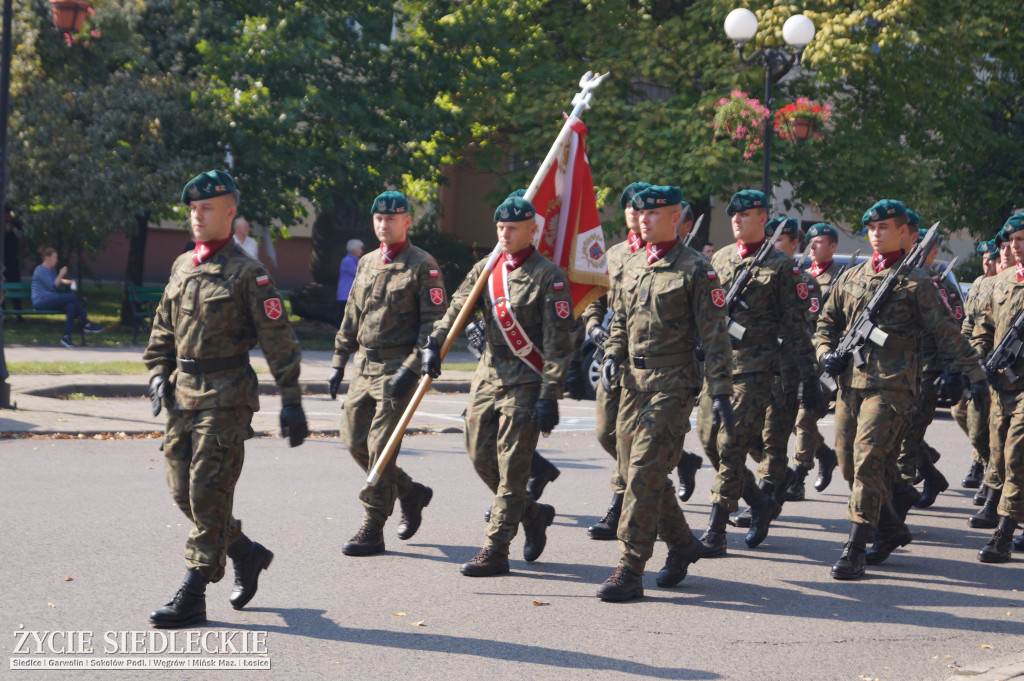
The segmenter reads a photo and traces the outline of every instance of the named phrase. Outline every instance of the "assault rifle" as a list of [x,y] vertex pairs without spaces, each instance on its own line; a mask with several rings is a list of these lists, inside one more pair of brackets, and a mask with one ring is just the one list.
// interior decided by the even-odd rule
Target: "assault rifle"
[[856,260],[859,256],[862,250],[858,249],[849,259],[846,264],[840,267],[829,286],[827,291],[823,291],[819,303],[819,309],[823,308],[825,303],[833,290],[843,272],[856,264]]
[[983,367],[988,375],[992,375],[1001,372],[1012,382],[1016,382],[1018,377],[1012,370],[1012,365],[1024,352],[1024,311],[1020,311],[1016,316],[1000,342],[991,352],[984,361]]
[[703,214],[697,218],[690,231],[683,241],[683,245],[687,247],[692,247],[691,245],[695,239],[704,219],[704,214]]
[[[891,270],[879,286],[865,307],[848,329],[835,348],[834,352],[841,357],[853,356],[855,366],[860,367],[866,363],[862,353],[864,347],[869,341],[880,347],[884,347],[889,335],[876,326],[874,318],[896,286],[916,267],[923,261],[925,255],[931,251],[937,240],[937,228],[940,223],[936,222],[929,230],[923,239],[913,247],[897,268]],[[834,394],[838,388],[837,378],[826,371],[820,377],[821,384]]]
[[735,307],[747,312],[751,307],[742,299],[742,292],[753,277],[755,268],[761,266],[772,252],[775,243],[779,238],[783,230],[777,227],[770,236],[766,238],[754,256],[747,263],[746,267],[738,271],[725,298],[725,308],[730,314],[727,320],[728,333],[740,341],[743,337],[747,329],[733,320],[731,314]]

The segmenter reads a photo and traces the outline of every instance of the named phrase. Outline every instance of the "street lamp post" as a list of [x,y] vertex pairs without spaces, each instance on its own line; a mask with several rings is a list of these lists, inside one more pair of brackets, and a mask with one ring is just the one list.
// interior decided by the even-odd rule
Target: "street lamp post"
[[815,27],[812,20],[804,14],[790,16],[783,26],[783,38],[791,48],[764,48],[745,58],[743,52],[745,44],[754,37],[757,31],[757,18],[749,9],[739,8],[730,12],[725,21],[724,26],[727,36],[737,44],[737,53],[742,64],[761,63],[765,69],[765,93],[763,102],[768,111],[764,126],[764,150],[762,183],[765,196],[771,198],[770,165],[771,142],[774,132],[772,109],[772,97],[773,85],[789,72],[792,67],[800,60],[804,47],[812,41],[815,34]]

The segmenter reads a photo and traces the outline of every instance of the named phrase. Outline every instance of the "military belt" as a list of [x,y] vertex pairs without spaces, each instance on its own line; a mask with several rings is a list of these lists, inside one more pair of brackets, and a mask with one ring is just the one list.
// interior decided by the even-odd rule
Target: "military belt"
[[382,362],[385,360],[400,357],[404,357],[410,354],[415,347],[415,345],[377,349],[363,347],[362,350],[369,360],[375,362]]
[[638,369],[654,369],[668,367],[680,366],[694,360],[694,356],[692,351],[661,356],[649,357],[636,356],[632,357],[633,366]]
[[178,369],[183,372],[189,374],[202,374],[238,368],[249,364],[249,356],[247,353],[228,357],[205,359],[194,359],[178,358],[177,363]]

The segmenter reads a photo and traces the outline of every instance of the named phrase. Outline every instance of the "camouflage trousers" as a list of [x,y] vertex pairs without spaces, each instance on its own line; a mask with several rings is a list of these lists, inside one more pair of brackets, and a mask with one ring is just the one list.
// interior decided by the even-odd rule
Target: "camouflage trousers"
[[[970,435],[969,418],[968,414],[970,401],[964,397],[958,402],[954,404],[950,407],[950,412],[955,421],[964,433],[970,440]],[[980,454],[975,447],[972,452],[972,461],[982,463],[986,463],[980,459]]]
[[720,505],[731,512],[738,510],[738,502],[747,486],[757,484],[754,476],[745,464],[747,455],[756,445],[763,431],[766,411],[771,399],[774,374],[769,372],[734,374],[732,403],[735,419],[734,435],[730,435],[722,428],[712,427],[711,397],[706,387],[700,398],[697,423],[699,439],[712,465],[718,471],[711,488],[710,503]]
[[232,515],[234,490],[242,469],[244,460],[244,441],[255,435],[250,425],[253,411],[248,407],[184,410],[168,409],[165,436],[161,448],[165,457],[165,472],[172,499],[193,524],[185,548],[186,569],[195,569],[211,582],[218,582],[224,575],[227,548],[241,537],[241,522]]
[[792,461],[793,466],[809,469],[813,468],[815,464],[815,454],[824,443],[824,439],[821,435],[818,428],[819,414],[813,410],[801,406],[798,411],[795,432],[794,455]]
[[916,477],[918,467],[931,457],[925,443],[925,437],[928,426],[933,421],[938,399],[938,392],[935,382],[942,373],[937,371],[923,372],[914,404],[914,410],[907,423],[904,436],[897,459],[897,472],[904,481],[912,483]]
[[840,387],[835,410],[836,452],[840,471],[851,487],[851,494],[848,501],[847,518],[856,523],[877,527],[881,506],[890,499],[896,474],[896,459],[913,408],[914,398],[910,391],[884,391],[848,388]]
[[799,378],[775,376],[770,400],[761,436],[762,450],[753,452],[753,458],[759,461],[757,476],[767,484],[778,485],[784,482],[787,469],[788,443],[795,426],[800,408],[798,394]]
[[538,510],[537,503],[526,491],[532,457],[537,445],[539,432],[531,417],[531,411],[539,396],[541,385],[537,383],[503,386],[474,378],[464,416],[466,449],[476,472],[495,496],[492,506],[484,547],[505,555],[509,553],[509,545],[517,533],[519,522],[527,524],[536,518]]
[[962,418],[964,422],[961,426],[967,434],[972,446],[972,460],[986,466],[990,457],[989,410],[984,408],[978,408],[975,401],[964,399],[952,409],[954,417],[960,425]]
[[[345,397],[341,422],[341,435],[353,458],[364,472],[371,470],[378,460],[412,396],[397,400],[385,396],[386,385],[395,371],[391,371],[379,376],[365,376],[358,372],[352,380]],[[403,498],[412,491],[413,480],[396,464],[401,445],[400,441],[398,450],[381,472],[380,477],[375,485],[364,484],[357,496],[364,508],[363,525],[374,530],[381,530],[393,512],[396,498]]]
[[628,465],[628,460],[623,461],[617,454],[616,437],[616,421],[618,417],[621,389],[618,385],[612,386],[611,390],[607,390],[599,383],[597,387],[595,400],[596,408],[596,433],[599,444],[616,462],[611,478],[611,488],[614,494],[623,493],[625,486],[625,469]]
[[655,540],[659,535],[671,549],[681,549],[695,540],[676,498],[675,489],[668,476],[680,460],[684,438],[689,429],[689,417],[696,399],[696,390],[683,389],[666,392],[641,392],[623,388],[621,392],[619,414],[617,423],[619,460],[628,460],[622,510],[617,531],[622,556],[619,564],[638,574],[642,574],[652,554]]
[[[985,484],[1002,490],[998,511],[1000,515],[1010,517],[1019,522],[1024,520],[1024,395],[1016,391],[993,390],[993,398],[991,410],[990,461]],[[989,484],[990,479],[1000,484],[996,485]]]

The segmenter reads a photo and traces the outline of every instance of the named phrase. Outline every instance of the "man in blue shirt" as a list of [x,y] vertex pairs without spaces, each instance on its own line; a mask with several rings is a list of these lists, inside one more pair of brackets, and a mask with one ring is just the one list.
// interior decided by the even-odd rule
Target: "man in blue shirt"
[[57,256],[55,249],[45,246],[40,252],[44,262],[34,270],[31,286],[31,301],[34,309],[57,310],[64,310],[66,314],[65,327],[61,343],[65,347],[72,348],[71,334],[74,329],[74,321],[76,317],[81,319],[84,331],[91,333],[99,333],[103,331],[102,326],[88,320],[87,314],[77,295],[73,293],[59,293],[57,287],[63,285],[75,286],[74,280],[65,278],[67,267],[56,270]]

